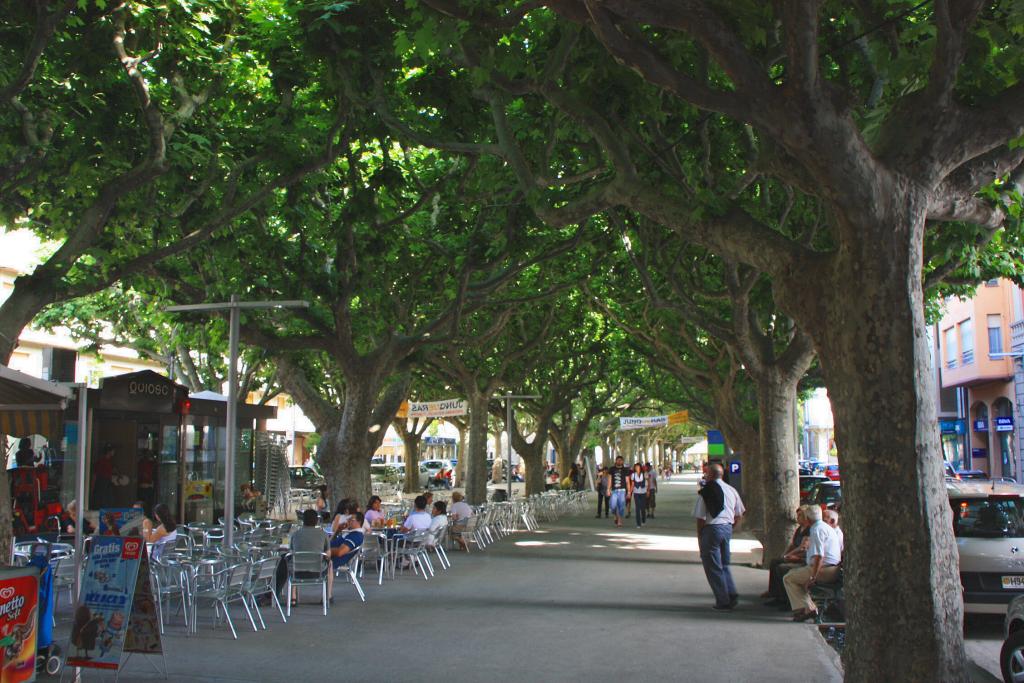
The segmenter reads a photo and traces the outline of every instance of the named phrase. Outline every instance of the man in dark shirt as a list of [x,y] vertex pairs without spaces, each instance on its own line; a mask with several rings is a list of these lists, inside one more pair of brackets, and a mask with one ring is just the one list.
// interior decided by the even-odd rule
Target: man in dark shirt
[[615,462],[615,466],[609,469],[607,494],[609,499],[609,508],[614,515],[616,527],[622,527],[622,519],[625,514],[625,502],[630,488],[629,475],[629,470],[623,466],[623,456],[617,456]]

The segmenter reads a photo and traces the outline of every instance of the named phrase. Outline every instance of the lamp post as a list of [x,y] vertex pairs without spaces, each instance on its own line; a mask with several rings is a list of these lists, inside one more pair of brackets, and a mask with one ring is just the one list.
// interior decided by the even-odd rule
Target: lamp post
[[237,443],[238,366],[240,323],[240,310],[279,308],[309,308],[309,302],[301,300],[261,301],[241,302],[236,295],[232,295],[229,302],[225,302],[172,306],[164,309],[169,312],[229,311],[229,341],[228,394],[226,410],[226,456],[224,486],[224,546],[229,549],[233,544],[234,504],[234,467],[236,459]]

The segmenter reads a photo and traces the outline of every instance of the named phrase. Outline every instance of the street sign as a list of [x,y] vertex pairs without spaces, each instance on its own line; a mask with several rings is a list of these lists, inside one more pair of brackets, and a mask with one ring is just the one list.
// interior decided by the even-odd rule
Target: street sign
[[668,415],[667,422],[669,426],[681,424],[689,422],[689,414],[687,410],[682,410]]
[[1014,429],[1014,424],[1013,417],[1006,416],[1006,417],[994,417],[995,431],[998,432],[1012,432]]
[[729,473],[733,475],[736,474],[740,474],[741,470],[741,462],[737,460],[734,460],[729,462]]

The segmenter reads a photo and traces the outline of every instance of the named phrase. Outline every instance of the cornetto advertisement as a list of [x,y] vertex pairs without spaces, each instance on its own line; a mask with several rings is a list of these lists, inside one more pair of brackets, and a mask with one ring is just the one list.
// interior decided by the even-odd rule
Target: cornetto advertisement
[[109,536],[92,536],[92,552],[88,559],[82,582],[82,591],[74,613],[67,662],[68,666],[117,670],[120,661],[143,549],[142,538]]
[[0,683],[17,683],[34,680],[37,645],[38,607],[38,583],[37,570],[31,569],[0,569]]

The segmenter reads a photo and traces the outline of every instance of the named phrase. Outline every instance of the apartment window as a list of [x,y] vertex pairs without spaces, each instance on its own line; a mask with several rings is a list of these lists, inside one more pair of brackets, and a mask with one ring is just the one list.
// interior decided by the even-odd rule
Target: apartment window
[[1014,322],[1024,320],[1024,291],[1016,285],[1013,285],[1012,290],[1012,299],[1014,315]]
[[964,366],[973,363],[974,359],[974,340],[973,321],[970,319],[962,321],[959,325],[961,350],[961,361]]
[[1003,352],[1003,342],[1001,314],[988,314],[987,319],[989,350],[989,354],[997,354]]
[[999,280],[998,278],[994,278],[985,282],[985,286],[988,287],[998,287],[999,285]]
[[954,327],[951,327],[944,331],[945,345],[946,367],[952,369],[957,367],[957,341]]

